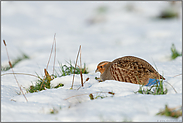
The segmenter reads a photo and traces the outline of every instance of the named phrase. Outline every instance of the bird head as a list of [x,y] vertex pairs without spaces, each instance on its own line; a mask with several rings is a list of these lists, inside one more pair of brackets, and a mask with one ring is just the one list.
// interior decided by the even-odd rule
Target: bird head
[[106,66],[109,62],[107,61],[102,61],[104,62],[100,62],[97,66],[97,70],[96,68],[95,73],[98,72],[100,72],[102,75],[105,70]]

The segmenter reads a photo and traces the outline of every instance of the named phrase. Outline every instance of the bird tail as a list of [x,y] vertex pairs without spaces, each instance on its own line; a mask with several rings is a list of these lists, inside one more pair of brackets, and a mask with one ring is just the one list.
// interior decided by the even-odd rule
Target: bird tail
[[166,80],[165,79],[162,75],[161,76],[160,74],[160,79]]

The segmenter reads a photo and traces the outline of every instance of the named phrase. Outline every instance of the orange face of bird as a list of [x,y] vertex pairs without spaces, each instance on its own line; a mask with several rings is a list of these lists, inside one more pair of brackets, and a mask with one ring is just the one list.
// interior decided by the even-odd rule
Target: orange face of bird
[[109,63],[107,62],[102,62],[100,63],[99,63],[96,70],[94,71],[96,72],[100,72],[102,75],[105,70],[105,65]]

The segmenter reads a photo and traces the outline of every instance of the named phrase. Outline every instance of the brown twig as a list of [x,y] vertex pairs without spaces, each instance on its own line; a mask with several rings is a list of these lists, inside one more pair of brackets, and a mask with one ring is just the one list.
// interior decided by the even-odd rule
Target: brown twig
[[20,85],[19,84],[17,79],[14,73],[14,71],[11,63],[10,60],[8,52],[6,45],[6,44],[5,40],[3,40],[6,50],[9,62],[9,64],[12,69],[13,74],[19,88],[27,102],[28,102],[28,101],[25,95],[22,90]]
[[72,82],[71,89],[73,88],[74,79],[75,75],[75,71],[76,67],[79,54],[81,49],[81,45],[80,45],[76,59],[76,61],[74,71],[73,78]]
[[[88,77],[83,84],[85,84],[89,79]],[[82,85],[76,90],[78,90],[82,87],[84,87]]]

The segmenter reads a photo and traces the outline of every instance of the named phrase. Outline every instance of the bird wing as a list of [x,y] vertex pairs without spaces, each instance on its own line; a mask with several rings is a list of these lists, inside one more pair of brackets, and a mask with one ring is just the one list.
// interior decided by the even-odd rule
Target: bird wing
[[159,79],[159,77],[163,78],[162,77],[149,63],[142,59],[132,56],[127,56],[120,58],[116,59],[112,62],[113,64],[111,66],[111,74],[115,80],[122,81],[128,82],[127,81],[129,82],[138,84],[140,81],[140,83],[144,82],[147,83],[149,79],[150,78],[154,78]]

